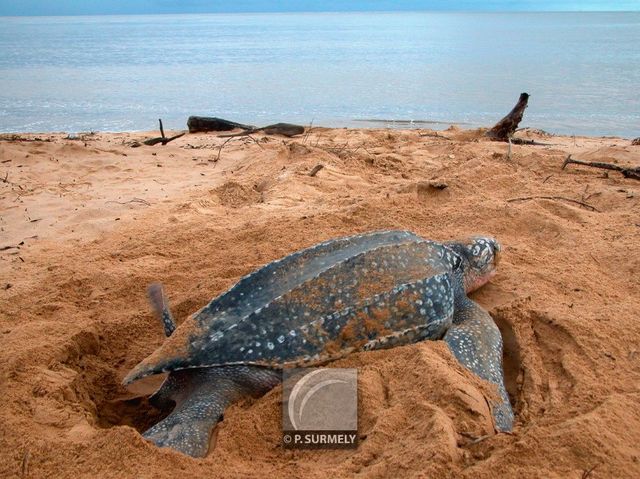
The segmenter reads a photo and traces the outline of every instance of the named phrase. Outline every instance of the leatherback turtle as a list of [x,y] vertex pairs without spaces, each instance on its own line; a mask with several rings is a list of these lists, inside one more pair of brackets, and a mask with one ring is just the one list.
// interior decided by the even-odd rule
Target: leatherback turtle
[[150,302],[162,320],[167,338],[161,347],[137,365],[124,379],[124,385],[157,373],[170,373],[161,387],[149,400],[160,408],[176,405],[170,415],[144,433],[144,437],[163,447],[169,447],[195,457],[206,455],[212,430],[229,404],[245,394],[261,395],[280,382],[282,368],[316,365],[338,359],[352,352],[386,348],[429,339],[443,339],[459,362],[478,376],[495,384],[502,399],[491,405],[497,431],[511,431],[513,414],[504,384],[502,368],[502,340],[499,330],[488,313],[468,297],[467,293],[485,284],[495,273],[500,247],[495,239],[484,236],[466,241],[441,243],[427,240],[407,231],[383,231],[331,240],[297,252],[275,261],[240,279],[234,286],[184,321],[177,330],[160,285],[149,287]]

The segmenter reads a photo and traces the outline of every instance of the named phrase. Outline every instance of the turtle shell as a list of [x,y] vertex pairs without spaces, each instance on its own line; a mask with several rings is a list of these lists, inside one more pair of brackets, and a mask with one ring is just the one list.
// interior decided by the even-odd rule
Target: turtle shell
[[244,277],[232,287],[182,323],[161,347],[135,367],[125,379],[125,384],[152,374],[189,368],[208,367],[236,364],[247,364],[278,368],[319,364],[340,358],[354,351],[383,348],[442,336],[451,323],[454,301],[452,270],[459,262],[457,254],[443,244],[423,239],[408,231],[385,231],[331,240],[297,252],[271,263]]

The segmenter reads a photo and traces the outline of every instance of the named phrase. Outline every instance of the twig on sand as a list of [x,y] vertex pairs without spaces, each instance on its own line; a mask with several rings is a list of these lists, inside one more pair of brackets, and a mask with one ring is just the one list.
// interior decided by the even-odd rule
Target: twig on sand
[[305,132],[304,136],[302,140],[302,144],[306,144],[307,141],[311,132],[314,120],[312,119],[308,127]]
[[591,205],[581,201],[568,198],[560,196],[529,196],[527,197],[522,197],[507,199],[507,202],[515,202],[533,200],[537,199],[541,199],[561,201],[565,201],[577,204],[582,206],[592,211],[600,212],[598,209]]
[[317,165],[313,167],[313,168],[308,174],[308,176],[313,177],[315,177],[318,172],[325,167],[321,164],[317,164]]
[[633,179],[640,180],[640,167],[631,168],[627,168],[623,167],[613,164],[601,162],[589,162],[578,160],[572,159],[570,154],[563,163],[562,167],[563,171],[569,164],[576,164],[584,166],[609,170],[617,171],[621,173],[625,178],[629,178]]
[[12,249],[20,249],[21,246],[24,245],[24,240],[17,245],[12,245],[0,247],[0,251],[4,251]]
[[419,137],[431,137],[445,140],[449,141],[453,141],[452,139],[442,135],[439,135],[438,132],[434,132],[436,133],[419,133]]
[[246,138],[250,139],[255,143],[261,148],[265,148],[250,134],[247,134],[241,137],[237,136],[227,137],[227,138],[220,146],[218,150],[218,153],[214,162],[216,162],[220,160],[222,150],[227,143],[235,139],[242,139]]
[[550,143],[536,142],[538,141],[526,139],[521,138],[511,137],[511,140],[513,144],[521,145],[536,146],[554,146],[557,144]]
[[26,450],[23,456],[21,467],[21,476],[22,478],[26,478],[28,476],[29,470],[30,451]]
[[167,138],[164,131],[163,124],[161,119],[159,119],[159,126],[161,137],[151,138],[144,141],[142,143],[148,146],[153,146],[159,143],[164,146],[168,143],[172,141],[185,135],[185,131],[179,134],[172,137]]
[[587,479],[591,474],[600,464],[601,463],[597,463],[589,469],[584,471],[581,477],[581,479]]
[[474,434],[466,432],[461,432],[460,434],[465,437],[471,440],[464,445],[468,446],[476,444],[485,440],[492,436],[491,435],[487,435],[475,436]]
[[137,203],[142,204],[146,206],[151,206],[151,203],[143,199],[139,198],[134,198],[128,201],[122,202],[114,200],[110,200],[105,202],[106,203],[115,203],[119,204],[124,205],[132,203]]

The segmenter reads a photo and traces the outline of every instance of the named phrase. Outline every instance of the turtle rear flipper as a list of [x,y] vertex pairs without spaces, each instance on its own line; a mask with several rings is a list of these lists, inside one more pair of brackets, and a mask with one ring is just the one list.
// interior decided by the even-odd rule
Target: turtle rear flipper
[[176,327],[175,321],[169,309],[163,290],[162,285],[158,283],[153,283],[147,288],[147,293],[149,301],[157,317],[162,321],[166,337],[170,337],[173,332],[175,331]]
[[513,427],[514,415],[504,383],[502,363],[502,338],[498,328],[489,314],[473,301],[465,297],[460,305],[456,304],[453,323],[443,338],[456,358],[460,363],[479,377],[496,385],[501,398],[500,402],[492,402],[491,406],[495,427],[499,432],[510,432]]
[[177,403],[174,411],[163,420],[146,431],[142,436],[160,447],[168,447],[193,457],[204,457],[208,452],[211,433],[216,424],[220,421],[227,406],[245,395],[259,396],[271,389],[280,381],[280,375],[278,371],[258,367],[244,366],[222,366],[224,367],[192,369],[172,372],[168,380],[173,378],[177,387],[167,387],[163,400],[169,398]]

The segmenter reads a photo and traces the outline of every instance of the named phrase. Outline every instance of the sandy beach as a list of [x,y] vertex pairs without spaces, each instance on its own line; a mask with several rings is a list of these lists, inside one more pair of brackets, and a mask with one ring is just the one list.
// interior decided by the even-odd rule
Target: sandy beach
[[[561,170],[566,157],[640,167],[640,147],[623,138],[561,137],[530,129],[517,134],[547,146],[513,146],[484,139],[481,131],[451,128],[444,131],[316,128],[295,139],[258,134],[225,142],[213,134],[189,134],[164,146],[131,146],[158,133],[95,133],[68,140],[65,134],[0,134],[0,476],[76,478],[275,477],[494,477],[571,478],[640,477],[640,253],[640,182],[617,173],[573,165]],[[406,229],[439,241],[480,234],[495,235],[505,250],[496,278],[472,296],[495,318],[505,340],[505,377],[517,418],[513,434],[494,434],[486,400],[487,386],[457,363],[443,342],[426,342],[390,350],[355,354],[332,365],[360,368],[359,449],[338,451],[291,451],[280,445],[280,386],[258,399],[246,399],[229,408],[215,432],[209,456],[197,460],[146,442],[138,433],[157,421],[160,414],[146,402],[160,377],[125,389],[120,383],[129,370],[163,342],[163,332],[146,301],[146,285],[162,281],[179,323],[255,268],[296,250],[334,237],[385,229]]]

